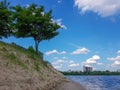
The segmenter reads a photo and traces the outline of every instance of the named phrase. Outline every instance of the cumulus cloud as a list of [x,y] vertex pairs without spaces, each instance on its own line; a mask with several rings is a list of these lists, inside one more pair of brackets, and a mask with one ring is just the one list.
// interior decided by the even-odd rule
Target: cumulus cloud
[[76,67],[80,65],[79,63],[72,63],[74,64],[70,64],[69,67]]
[[107,58],[107,60],[115,61],[120,60],[120,56],[115,56],[117,57]]
[[93,64],[97,62],[98,59],[99,61],[100,57],[101,56],[95,55],[93,57],[86,60],[86,63],[89,64]]
[[88,64],[93,64],[97,62],[94,60],[89,59],[85,62]]
[[120,61],[114,61],[114,62],[111,66],[113,67],[120,66]]
[[81,12],[82,14],[88,12],[86,11],[91,11],[98,14],[99,15],[103,17],[112,16],[120,13],[119,10],[120,12],[120,0],[75,0],[75,7],[76,5],[79,10],[80,10],[80,14]]
[[52,63],[54,65],[61,64],[59,63],[64,63],[65,61],[61,59],[58,60]]
[[117,57],[107,58],[107,60],[113,61],[113,64],[110,66],[116,67],[114,66],[119,66],[120,64],[120,56],[115,56]]
[[53,51],[49,51],[44,54],[47,55],[47,56],[53,54],[61,54],[59,55],[63,54],[66,54],[68,52],[62,51],[63,52],[59,52],[56,50],[51,50]]
[[80,48],[82,49],[78,49],[74,51],[71,53],[72,55],[79,54],[86,54],[90,52],[91,51],[85,48]]
[[116,65],[120,65],[120,61],[115,61],[114,64]]
[[53,67],[57,69],[59,69],[63,67],[68,67],[72,68],[73,67],[77,67],[81,65],[73,60],[69,60],[59,59],[53,62],[52,63]]
[[93,65],[91,64],[102,65],[102,63],[99,63],[98,60],[100,60],[100,56],[96,55],[93,56],[85,61],[86,62],[81,63],[85,66],[87,65],[89,66]]
[[117,53],[120,54],[120,50],[118,50]]

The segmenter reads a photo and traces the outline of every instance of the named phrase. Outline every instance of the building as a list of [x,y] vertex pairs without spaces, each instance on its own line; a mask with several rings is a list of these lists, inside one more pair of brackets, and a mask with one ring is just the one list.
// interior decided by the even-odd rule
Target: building
[[92,72],[93,70],[93,68],[89,66],[83,66],[83,71],[86,72]]

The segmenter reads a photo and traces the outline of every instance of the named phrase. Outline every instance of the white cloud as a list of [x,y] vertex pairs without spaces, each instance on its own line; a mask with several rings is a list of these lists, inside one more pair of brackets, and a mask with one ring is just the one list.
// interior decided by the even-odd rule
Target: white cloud
[[107,58],[107,60],[113,61],[113,64],[110,65],[113,67],[120,66],[120,56],[115,56],[117,57]]
[[60,28],[67,29],[67,27],[66,26],[62,24],[62,19],[58,19],[56,20],[52,19],[52,23],[56,23],[60,26],[62,27]]
[[58,51],[56,50],[51,50],[53,51],[49,51],[45,53],[46,55],[57,54],[58,54]]
[[120,61],[115,61],[114,64],[116,65],[120,65]]
[[90,65],[83,65],[87,67],[93,67]]
[[61,64],[59,63],[64,63],[65,61],[61,59],[58,60],[52,63],[54,65]]
[[66,54],[68,52],[62,51],[63,52],[59,52],[56,50],[51,50],[53,51],[49,51],[44,54],[48,56],[52,54],[58,54],[63,55],[61,54]]
[[78,49],[74,51],[71,53],[72,55],[77,54],[86,54],[90,52],[91,51],[85,48],[80,48],[82,49]]
[[115,67],[120,66],[120,61],[114,61],[114,63],[110,65],[113,67]]
[[58,70],[62,68],[63,68],[63,64],[58,64],[60,65],[53,65],[54,68]]
[[92,64],[96,63],[96,61],[89,59],[85,62],[88,64]]
[[120,0],[75,0],[75,7],[76,5],[79,10],[80,10],[80,14],[81,12],[82,14],[88,11],[92,11],[92,12],[96,13],[101,16],[104,17],[115,15],[120,13],[119,10],[120,12]]
[[56,21],[59,26],[61,26],[61,28],[66,29],[67,29],[67,27],[61,23],[62,19],[57,19]]
[[120,56],[117,56],[113,58],[107,58],[107,60],[115,61],[120,60]]
[[64,67],[75,67],[80,66],[80,64],[75,62],[72,60],[68,60],[58,59],[57,61],[53,62],[52,63],[53,67],[56,67],[54,68],[59,69],[61,66],[61,68]]
[[65,53],[67,52],[63,51],[58,54],[67,54]]
[[103,63],[97,63],[97,65],[103,65]]
[[120,50],[118,50],[117,53],[120,54]]
[[75,67],[79,66],[79,63],[72,63],[74,64],[70,64],[69,67]]
[[70,60],[69,63],[72,64],[75,62],[72,60]]
[[52,66],[56,69],[59,69],[63,67],[60,66]]
[[95,55],[93,56],[92,57],[92,58],[87,59],[86,62],[84,62],[85,65],[96,64],[97,64],[97,61],[100,60],[100,56],[96,55]]

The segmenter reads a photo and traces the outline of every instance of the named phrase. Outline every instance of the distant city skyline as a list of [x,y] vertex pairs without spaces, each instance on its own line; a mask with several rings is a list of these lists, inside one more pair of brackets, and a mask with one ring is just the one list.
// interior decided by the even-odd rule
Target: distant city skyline
[[[33,3],[37,4],[38,5],[43,5],[45,6],[45,10],[47,11],[51,9],[54,10],[52,14],[54,19],[57,20],[60,25],[64,28],[59,30],[60,34],[54,38],[48,41],[44,41],[40,43],[39,48],[40,51],[44,53],[44,59],[49,61],[53,66],[55,68],[58,70],[64,71],[71,70],[82,70],[84,65],[91,66],[93,67],[93,70],[116,70],[120,69],[120,17],[120,0],[114,0],[116,1],[110,0],[50,0],[6,0],[9,1],[11,5],[17,5],[19,4],[23,6],[27,6]],[[5,39],[2,40],[9,43],[13,42],[26,48],[30,46],[34,46],[34,42],[33,38],[29,38],[23,39],[24,38],[17,39],[13,37],[9,37],[11,38]]]

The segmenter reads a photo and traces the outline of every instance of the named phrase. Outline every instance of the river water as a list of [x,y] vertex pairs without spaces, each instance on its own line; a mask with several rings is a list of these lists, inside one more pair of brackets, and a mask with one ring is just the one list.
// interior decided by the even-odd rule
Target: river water
[[120,90],[120,76],[66,76],[66,77],[79,83],[87,89],[85,90]]

